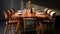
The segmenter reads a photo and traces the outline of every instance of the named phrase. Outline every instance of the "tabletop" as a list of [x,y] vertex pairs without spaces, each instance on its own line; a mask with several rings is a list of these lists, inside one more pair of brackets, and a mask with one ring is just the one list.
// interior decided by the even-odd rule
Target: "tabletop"
[[13,14],[12,17],[22,18],[20,17],[24,18],[28,17],[26,18],[33,18],[31,17],[38,18],[45,18],[49,17],[45,14],[36,14],[32,13],[26,14],[28,13],[22,14],[20,14],[16,13],[18,14]]

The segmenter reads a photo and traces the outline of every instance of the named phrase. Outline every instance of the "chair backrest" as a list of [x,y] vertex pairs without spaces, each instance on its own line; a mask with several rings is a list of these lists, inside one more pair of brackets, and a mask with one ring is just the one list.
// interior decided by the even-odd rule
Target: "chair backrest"
[[15,10],[13,8],[9,9],[12,11],[12,14],[16,13],[14,12]]
[[47,12],[49,9],[50,8],[45,8],[44,11],[47,15]]
[[4,15],[5,19],[8,19],[9,15],[8,12],[4,11]]
[[49,17],[55,17],[56,12],[53,10],[49,9],[48,11],[47,9],[47,15],[48,13]]
[[50,16],[54,18],[56,13],[57,12],[54,11],[50,12]]
[[50,14],[50,12],[54,11],[50,9],[47,11],[47,14]]
[[10,16],[12,13],[12,12],[9,8],[8,12]]

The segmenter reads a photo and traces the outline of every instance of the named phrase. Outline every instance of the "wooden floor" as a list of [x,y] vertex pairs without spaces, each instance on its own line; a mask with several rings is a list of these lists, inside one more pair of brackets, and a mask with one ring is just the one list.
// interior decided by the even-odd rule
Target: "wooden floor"
[[[0,33],[3,34],[3,32],[5,27],[4,20],[1,24],[0,22]],[[36,34],[36,31],[26,31],[28,32],[24,32],[21,34]],[[60,34],[60,27],[55,26],[57,27],[55,27],[56,34]],[[53,33],[49,30],[45,30],[44,34],[51,34]],[[2,23],[3,23],[3,24],[2,25]]]

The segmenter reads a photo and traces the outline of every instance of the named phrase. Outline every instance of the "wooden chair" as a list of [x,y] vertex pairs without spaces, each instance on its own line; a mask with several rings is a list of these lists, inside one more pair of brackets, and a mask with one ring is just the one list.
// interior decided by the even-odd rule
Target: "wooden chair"
[[[53,33],[54,34],[55,34],[55,27],[53,26],[55,22],[55,13],[56,15],[55,11],[52,10],[48,8],[45,8],[44,11],[48,16],[50,18],[47,20],[42,20],[43,25],[44,24],[47,24],[47,26],[50,27]],[[48,25],[49,25],[50,26],[48,26]]]
[[[45,13],[43,11],[39,11],[35,13],[37,14],[35,15],[39,15],[36,20],[37,22],[36,28],[37,34],[41,34],[39,33],[44,34],[44,28],[43,30],[42,20],[44,20],[45,16]],[[44,16],[42,16],[43,14]]]
[[[8,12],[4,12],[4,16],[6,20],[6,28],[5,27],[4,34],[6,34],[6,28],[8,28],[8,30],[10,29],[10,24],[17,24],[16,31],[15,31],[17,33],[20,27],[20,20],[19,19],[11,19],[9,18],[9,13]],[[9,31],[9,32],[11,32]],[[14,33],[13,34],[14,34]]]
[[55,30],[53,29],[55,29],[53,25],[54,23],[54,18],[56,13],[53,11],[47,8],[44,10],[44,11],[48,17],[48,18],[43,19],[45,18],[37,19],[39,23],[38,24],[36,30],[37,30],[37,34],[40,34],[40,29],[41,31],[41,33],[44,34],[44,31],[42,23],[43,24],[47,24],[48,27],[48,24],[51,28],[53,32],[53,34],[55,34]]
[[[53,23],[50,19],[49,21],[49,17],[48,20],[46,17],[45,19],[43,18],[38,19],[40,18],[37,19],[38,21],[37,20],[38,24],[36,28],[37,34],[41,34],[39,33],[44,34],[44,31],[43,24],[47,24],[48,27],[48,25],[52,28],[55,28],[53,27],[52,27],[52,23]],[[54,29],[53,32],[54,34]]]

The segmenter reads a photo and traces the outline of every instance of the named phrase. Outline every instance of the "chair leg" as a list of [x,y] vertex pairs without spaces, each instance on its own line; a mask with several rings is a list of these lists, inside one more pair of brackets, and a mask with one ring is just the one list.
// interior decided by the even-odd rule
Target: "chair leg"
[[[20,22],[19,20],[16,28],[16,34],[19,34],[17,32],[19,31],[20,27]],[[20,33],[21,34],[21,30]]]
[[7,24],[4,30],[4,34],[6,34],[7,26]]
[[55,18],[52,19],[52,24],[50,25],[53,32],[53,34],[55,34],[55,27],[54,22],[55,24]]
[[4,34],[6,34],[7,29],[9,33],[10,34],[10,25],[6,24],[6,27],[4,31]]
[[37,33],[38,34],[40,34],[40,27],[38,25],[36,29]]
[[41,31],[42,34],[44,34],[43,29],[43,27],[41,23],[39,23]]
[[15,27],[17,27],[13,24],[10,24],[11,29],[10,30],[10,34],[15,34]]
[[40,30],[41,28],[41,33],[44,34],[43,29],[43,27],[41,23],[40,22],[36,29],[37,33],[38,34],[40,34]]
[[55,28],[53,24],[50,24],[50,26],[52,30],[53,34],[55,34]]
[[[8,28],[8,24],[7,24],[6,25],[6,26],[4,30],[4,34],[6,34],[7,28]],[[6,20],[6,24],[7,22]]]
[[8,26],[8,30],[9,34],[11,34],[10,29],[10,23]]

